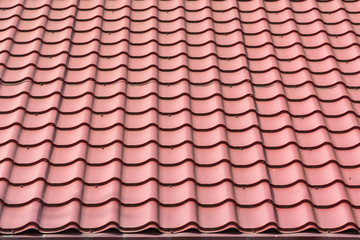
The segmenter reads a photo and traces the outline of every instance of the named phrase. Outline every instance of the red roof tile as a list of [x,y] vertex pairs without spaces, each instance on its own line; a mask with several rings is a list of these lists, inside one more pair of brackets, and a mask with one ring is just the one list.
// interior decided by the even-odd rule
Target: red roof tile
[[360,3],[344,1],[283,1],[271,2],[256,0],[245,2],[233,0],[217,1],[213,0],[199,1],[180,0],[124,1],[27,0],[9,1],[1,0],[0,5],[0,233],[15,233],[34,228],[41,232],[57,232],[72,228],[85,232],[116,228],[123,232],[135,232],[153,227],[163,232],[179,232],[192,228],[207,232],[215,232],[231,228],[244,232],[259,232],[274,228],[282,232],[294,232],[315,228],[320,231],[340,232],[349,229],[359,230],[360,209],[360,79]]

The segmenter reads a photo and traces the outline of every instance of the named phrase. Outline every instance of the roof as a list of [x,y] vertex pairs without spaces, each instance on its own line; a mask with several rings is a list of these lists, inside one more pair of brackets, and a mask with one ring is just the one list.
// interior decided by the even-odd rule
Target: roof
[[281,1],[271,2],[256,0],[248,2],[232,0],[219,1],[161,0],[140,1],[118,0],[97,1],[53,0],[0,1],[0,233],[12,234],[34,229],[41,233],[52,233],[72,229],[82,232],[102,232],[113,227],[124,234],[153,228],[164,233],[182,232],[191,228],[203,232],[217,232],[230,229],[248,233],[274,229],[280,232],[296,232],[312,229],[322,232],[340,232],[349,229],[359,230],[360,212],[360,57],[360,2]]

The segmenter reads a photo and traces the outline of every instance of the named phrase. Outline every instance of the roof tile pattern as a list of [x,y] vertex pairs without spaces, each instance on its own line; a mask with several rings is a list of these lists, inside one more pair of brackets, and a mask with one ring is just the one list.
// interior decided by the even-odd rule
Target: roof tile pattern
[[243,232],[259,232],[270,228],[290,232],[313,228],[323,231],[337,232],[351,228],[359,230],[360,212],[360,44],[360,2],[339,1],[271,2],[256,0],[246,2],[231,0],[220,1],[160,0],[139,1],[121,0],[94,1],[56,0],[26,0],[0,2],[0,233],[16,233],[31,228],[43,232],[56,232],[71,228],[86,232],[116,228],[124,232],[134,232],[154,227],[164,232],[177,232],[192,228],[207,232],[235,228]]

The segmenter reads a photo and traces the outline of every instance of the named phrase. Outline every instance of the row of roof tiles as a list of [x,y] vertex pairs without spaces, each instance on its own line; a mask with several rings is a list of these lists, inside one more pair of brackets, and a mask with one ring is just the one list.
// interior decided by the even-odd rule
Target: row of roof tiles
[[15,28],[20,32],[36,30],[40,28],[48,32],[59,32],[69,28],[76,33],[82,33],[89,32],[95,29],[101,29],[102,32],[119,32],[124,29],[130,29],[129,31],[133,33],[143,33],[155,30],[160,33],[173,34],[180,31],[184,31],[189,34],[200,34],[209,31],[213,31],[217,34],[231,33],[239,31],[246,35],[252,35],[267,31],[275,35],[283,34],[287,34],[291,32],[296,32],[300,35],[314,35],[320,32],[325,32],[331,35],[342,35],[348,32],[353,32],[359,36],[359,22],[350,22],[346,15],[343,19],[338,22],[329,24],[323,24],[317,21],[305,24],[301,23],[296,23],[292,21],[287,21],[283,23],[272,23],[265,19],[254,22],[247,23],[235,18],[233,20],[225,22],[215,22],[211,19],[207,19],[197,22],[189,22],[182,19],[175,20],[171,22],[160,22],[153,18],[145,21],[129,21],[129,19],[125,18],[114,21],[105,21],[99,17],[90,20],[76,21],[69,19],[60,21],[56,20],[51,21],[44,17],[33,20],[20,20],[17,18],[11,18],[6,20],[2,20],[3,24],[1,29],[2,31]]
[[[358,208],[360,204],[359,197],[360,191],[352,186],[348,187],[341,182],[335,182],[330,185],[324,187],[312,186],[303,181],[299,181],[291,186],[275,186],[266,181],[259,182],[253,186],[245,185],[235,186],[231,181],[224,181],[215,185],[209,186],[197,183],[194,179],[190,179],[179,184],[174,185],[170,182],[158,182],[154,180],[150,180],[140,185],[135,185],[127,183],[123,183],[116,179],[108,181],[104,184],[96,182],[94,183],[87,183],[78,178],[67,184],[53,184],[39,180],[27,185],[11,185],[3,181],[0,183],[4,189],[7,188],[7,192],[1,191],[2,204],[8,207],[16,207],[25,206],[32,202],[41,201],[45,206],[54,207],[65,205],[73,201],[78,201],[87,206],[96,206],[103,205],[112,200],[117,201],[126,206],[138,206],[146,203],[150,201],[156,201],[163,206],[175,207],[190,201],[196,201],[200,206],[207,207],[215,207],[225,202],[233,202],[240,207],[254,208],[267,202],[271,202],[277,207],[284,208],[295,207],[305,202],[312,204],[316,208],[329,208],[338,205],[342,202],[346,202],[353,207]],[[328,195],[328,198],[324,198],[323,195]],[[93,173],[87,173],[88,177]],[[47,190],[43,193],[45,186]],[[59,195],[59,192],[64,193]]]
[[22,146],[36,146],[46,142],[51,142],[55,146],[61,147],[70,146],[77,144],[81,142],[85,142],[91,146],[107,146],[116,142],[121,143],[129,147],[138,147],[146,145],[150,143],[156,143],[161,146],[166,147],[173,147],[182,145],[186,143],[190,143],[197,147],[212,147],[224,143],[231,148],[239,148],[250,147],[256,144],[260,144],[267,148],[281,148],[292,144],[304,148],[318,148],[325,145],[329,145],[337,149],[341,150],[354,148],[360,145],[360,130],[357,126],[345,131],[337,132],[330,132],[323,128],[311,129],[313,130],[299,132],[288,126],[277,130],[267,131],[263,131],[254,124],[244,129],[228,129],[222,125],[220,120],[218,124],[209,129],[200,129],[196,130],[188,123],[181,123],[180,127],[172,129],[159,129],[154,121],[150,125],[137,129],[125,129],[120,124],[104,129],[92,129],[85,124],[71,129],[56,129],[53,124],[49,124],[37,130],[32,130],[24,129],[18,125],[13,125],[0,130],[0,145],[4,145],[10,142],[15,142]]
[[[107,45],[96,42],[91,42],[86,44],[74,45],[69,49],[70,42],[66,41],[55,44],[47,44],[38,40],[28,43],[19,43],[8,41],[4,41],[0,43],[2,50],[0,54],[1,59],[8,58],[22,62],[26,60],[37,60],[44,63],[43,58],[51,62],[50,58],[58,57],[57,60],[61,62],[64,58],[84,60],[90,57],[92,61],[97,57],[99,61],[104,61],[104,58],[112,59],[123,55],[121,59],[130,62],[140,58],[146,58],[150,57],[154,60],[161,61],[175,59],[182,60],[187,57],[189,61],[200,60],[205,60],[215,58],[221,61],[226,60],[228,61],[245,58],[251,61],[261,61],[274,58],[281,63],[283,61],[303,59],[312,63],[324,61],[328,59],[333,59],[340,62],[349,62],[357,59],[360,52],[359,45],[353,44],[344,48],[336,48],[327,44],[323,44],[317,47],[304,47],[297,44],[280,48],[270,44],[258,47],[237,45],[231,46],[222,46],[209,42],[204,45],[195,46],[191,46],[181,42],[170,46],[166,45],[160,45],[155,42],[150,42],[145,44],[146,48],[140,45],[133,45],[125,41],[120,42],[112,45]],[[125,57],[129,59],[122,59]]]
[[49,126],[55,126],[55,130],[64,131],[73,130],[82,126],[87,126],[96,133],[96,131],[109,130],[114,130],[116,126],[120,127],[127,131],[140,131],[155,125],[161,131],[176,131],[190,126],[193,133],[204,131],[211,131],[217,128],[224,128],[223,130],[230,132],[243,132],[253,128],[258,128],[261,133],[274,133],[287,129],[291,130],[300,135],[322,129],[327,131],[332,134],[343,134],[359,128],[358,125],[358,116],[350,112],[343,115],[327,116],[317,112],[307,116],[302,115],[298,116],[292,116],[287,113],[281,113],[275,116],[258,115],[252,111],[241,115],[225,115],[224,112],[218,111],[203,115],[192,114],[188,111],[184,111],[177,113],[160,114],[153,110],[141,114],[133,113],[125,113],[121,109],[110,113],[93,113],[89,110],[84,110],[74,113],[62,113],[55,110],[50,110],[44,113],[26,113],[22,110],[17,110],[2,116],[4,117],[0,121],[0,129],[3,130],[18,125],[25,131],[39,131]]
[[192,85],[204,85],[212,83],[218,83],[232,87],[247,82],[260,86],[268,86],[275,83],[279,83],[289,87],[297,87],[308,83],[318,87],[332,87],[336,85],[344,85],[349,88],[359,89],[359,83],[356,81],[359,77],[360,73],[354,73],[344,74],[335,69],[329,71],[324,73],[312,73],[307,69],[303,69],[296,72],[281,72],[277,69],[272,69],[262,72],[251,72],[246,65],[238,71],[221,72],[215,67],[209,69],[204,71],[190,71],[186,68],[181,68],[170,71],[161,71],[155,67],[151,67],[142,71],[130,69],[122,65],[116,69],[110,70],[100,70],[94,66],[90,66],[82,70],[67,69],[63,66],[48,70],[35,69],[33,65],[22,69],[5,69],[0,67],[3,76],[2,81],[4,85],[14,85],[23,84],[28,81],[39,84],[50,83],[57,80],[61,80],[68,84],[80,84],[90,80],[103,85],[115,83],[119,81],[124,81],[131,84],[143,84],[155,81],[161,85],[171,85],[179,83],[183,81],[188,82]]
[[[356,147],[349,149],[335,149],[328,145],[326,145],[316,148],[298,148],[294,144],[290,144],[281,148],[264,148],[259,144],[255,144],[251,147],[237,148],[229,148],[224,144],[220,144],[208,148],[194,147],[192,144],[188,143],[175,147],[160,147],[155,143],[150,143],[143,146],[131,147],[125,147],[120,143],[116,143],[106,146],[89,146],[85,143],[79,143],[65,148],[54,146],[48,142],[35,146],[20,146],[12,141],[11,143],[1,146],[1,162],[10,161],[17,166],[27,166],[34,165],[40,162],[45,161],[54,166],[70,165],[78,161],[82,161],[91,166],[103,165],[116,160],[121,162],[126,165],[140,165],[145,164],[151,161],[155,161],[161,166],[175,166],[183,163],[189,161],[198,166],[214,166],[223,162],[227,162],[235,167],[242,167],[247,168],[259,163],[264,163],[270,167],[285,167],[294,163],[300,163],[307,168],[315,168],[324,166],[331,163],[335,163],[342,168],[355,168],[359,167],[358,156],[360,147]],[[31,170],[31,168],[22,168],[27,169]]]
[[[215,94],[208,98],[198,99],[192,99],[187,93],[174,98],[169,98],[161,99],[154,93],[142,98],[127,98],[120,94],[107,98],[96,98],[91,94],[85,94],[79,97],[71,98],[63,98],[58,92],[51,95],[41,98],[31,97],[27,94],[21,94],[15,97],[5,98],[0,99],[1,104],[0,108],[1,114],[8,114],[20,109],[25,109],[29,113],[45,113],[54,110],[64,114],[74,114],[86,110],[90,110],[95,113],[100,114],[111,113],[120,110],[130,114],[144,114],[152,110],[156,111],[163,115],[167,114],[176,114],[184,112],[190,112],[195,115],[209,115],[217,111],[223,112],[227,115],[232,115],[235,117],[256,111],[261,116],[274,116],[283,113],[288,113],[294,117],[303,117],[312,115],[315,113],[320,113],[326,117],[341,116],[352,113],[359,117],[360,113],[358,100],[354,100],[349,97],[341,96],[333,100],[320,100],[316,97],[310,95],[300,100],[287,100],[284,95],[278,95],[270,99],[255,99],[249,93],[237,99],[227,99]],[[187,115],[181,114],[178,117],[185,120]],[[119,116],[117,114],[108,116]],[[50,114],[43,116],[52,116]]]
[[[341,8],[334,11],[322,11],[318,9],[313,9],[309,11],[298,11],[289,8],[279,11],[270,11],[264,8],[260,8],[250,12],[245,12],[237,8],[232,8],[224,10],[219,10],[208,8],[204,8],[197,10],[192,10],[181,7],[173,9],[163,10],[155,7],[143,9],[134,9],[129,6],[125,6],[119,9],[105,9],[100,6],[92,9],[81,9],[73,7],[62,9],[55,9],[46,5],[37,9],[28,9],[18,4],[15,8],[2,8],[4,9],[0,19],[6,22],[6,20],[17,19],[28,21],[34,21],[44,18],[43,20],[48,20],[48,24],[56,26],[55,21],[72,21],[76,20],[80,24],[85,21],[90,21],[96,18],[100,18],[104,20],[103,24],[109,24],[109,22],[116,22],[125,19],[130,19],[132,23],[136,24],[150,20],[157,20],[161,23],[171,23],[178,20],[183,20],[189,23],[200,23],[206,20],[211,20],[215,23],[226,23],[232,21],[238,21],[245,24],[256,23],[260,21],[264,21],[275,24],[285,23],[292,20],[298,24],[310,24],[318,21],[327,25],[337,24],[346,21],[355,24],[359,23],[356,15],[358,12],[353,9],[348,10]],[[239,18],[239,12],[241,12],[241,18]]]
[[288,9],[299,12],[305,12],[315,10],[325,12],[332,12],[341,9],[345,10],[348,12],[360,12],[360,8],[355,0],[347,0],[343,1],[339,0],[333,1],[317,1],[313,0],[307,1],[286,1],[273,4],[272,1],[240,1],[236,0],[222,1],[214,1],[208,0],[202,1],[184,0],[164,1],[152,0],[144,2],[140,0],[130,1],[132,0],[127,0],[119,2],[115,1],[100,1],[102,2],[85,1],[77,2],[76,0],[54,1],[49,0],[39,1],[26,1],[19,0],[15,1],[2,1],[0,6],[5,9],[9,9],[20,6],[20,7],[31,10],[37,10],[38,8],[47,7],[58,10],[63,10],[72,7],[85,10],[90,10],[96,8],[111,9],[121,9],[125,7],[130,7],[135,10],[143,11],[152,7],[162,10],[168,10],[180,8],[186,8],[187,10],[194,11],[200,10],[208,7],[214,11],[229,10],[227,9],[237,8],[242,12],[258,10],[260,8],[265,9],[268,11],[282,11]]
[[203,232],[209,232],[220,231],[233,228],[246,232],[258,232],[273,228],[286,232],[300,231],[310,228],[315,228],[325,232],[335,232],[352,228],[356,228],[359,217],[359,210],[351,207],[348,203],[341,203],[335,206],[331,210],[320,208],[314,208],[310,203],[305,202],[295,207],[289,208],[275,207],[270,201],[254,208],[237,207],[231,200],[213,208],[199,206],[196,202],[190,201],[176,207],[162,206],[155,201],[150,201],[139,206],[123,206],[115,199],[103,205],[94,207],[83,206],[78,200],[58,207],[47,207],[36,201],[21,207],[11,207],[1,206],[2,213],[5,217],[0,220],[1,229],[7,233],[15,233],[29,229],[36,229],[42,232],[59,232],[65,229],[75,228],[85,232],[97,232],[112,228],[117,228],[124,232],[138,232],[145,229],[154,228],[171,233],[183,231],[187,229],[196,228]]
[[187,181],[195,181],[197,184],[209,187],[220,184],[223,182],[229,182],[236,186],[254,187],[262,182],[267,182],[276,187],[290,187],[300,182],[312,187],[328,187],[338,182],[350,188],[359,188],[360,184],[359,167],[339,167],[336,163],[332,162],[320,167],[316,166],[304,167],[300,162],[294,162],[290,164],[279,167],[270,167],[261,162],[251,166],[245,167],[237,167],[233,166],[227,161],[222,161],[212,166],[197,166],[191,161],[186,161],[182,163],[170,166],[163,166],[154,161],[148,161],[134,165],[125,165],[118,160],[110,161],[102,165],[97,164],[92,166],[88,165],[81,160],[65,165],[50,165],[48,161],[44,160],[32,165],[16,165],[10,161],[5,161],[1,162],[1,170],[0,179],[12,185],[29,185],[39,181],[44,181],[50,185],[67,185],[77,180],[81,180],[87,184],[92,185],[100,184],[103,185],[113,180],[117,180],[127,185],[137,186],[142,185],[152,180],[157,181],[163,185],[180,185]]
[[358,95],[359,86],[347,86],[340,84],[332,86],[317,86],[312,83],[308,82],[301,85],[286,85],[283,83],[277,82],[267,85],[262,85],[246,81],[239,84],[233,84],[225,85],[218,82],[214,82],[207,84],[191,84],[185,81],[169,84],[160,84],[154,80],[144,84],[128,83],[124,81],[117,81],[113,83],[97,83],[93,81],[86,81],[75,83],[67,83],[61,80],[42,83],[34,83],[30,81],[25,81],[20,84],[3,84],[0,90],[1,95],[1,99],[24,97],[32,98],[41,101],[54,95],[59,95],[65,99],[78,99],[88,95],[92,96],[96,100],[111,98],[118,96],[123,96],[127,100],[140,100],[154,95],[160,100],[176,100],[185,96],[192,100],[206,100],[219,95],[225,101],[236,101],[251,96],[257,101],[270,101],[281,97],[290,102],[297,101],[297,102],[306,100],[310,98],[317,98],[319,102],[335,102],[343,98],[347,98],[352,102],[357,103],[360,99]]
[[306,61],[304,57],[297,55],[295,59],[291,59],[277,60],[273,54],[261,59],[249,59],[242,54],[233,58],[220,59],[213,55],[202,58],[189,58],[184,54],[174,57],[160,58],[153,54],[139,58],[135,57],[129,58],[127,54],[122,54],[115,56],[110,60],[110,57],[98,57],[98,53],[93,53],[83,57],[78,57],[68,58],[68,54],[64,53],[53,57],[38,57],[37,53],[24,56],[8,57],[8,54],[1,54],[0,59],[5,64],[1,64],[3,69],[19,70],[29,68],[29,67],[41,70],[52,70],[58,68],[63,68],[75,71],[85,70],[90,67],[94,67],[103,71],[107,71],[116,70],[121,67],[127,67],[135,71],[145,70],[151,68],[159,69],[161,71],[171,71],[181,69],[195,72],[211,70],[218,70],[221,72],[233,72],[248,68],[250,72],[268,72],[273,69],[279,72],[289,73],[303,71],[318,74],[336,71],[346,74],[356,74],[360,73],[357,67],[360,63],[360,58],[356,57],[353,59],[342,61],[337,61],[332,57],[321,60]]
[[[349,28],[347,27],[341,28],[335,32],[329,32],[324,28],[307,28],[303,27],[305,33],[299,32],[298,27],[293,26],[287,31],[272,32],[266,29],[258,32],[251,32],[247,33],[238,28],[234,28],[234,30],[229,32],[216,32],[212,29],[206,29],[201,32],[187,32],[186,29],[180,29],[170,32],[161,32],[157,29],[151,28],[147,31],[141,32],[131,32],[128,27],[112,31],[104,31],[99,28],[94,28],[84,32],[74,31],[72,27],[68,27],[58,31],[49,31],[42,27],[35,28],[30,31],[18,31],[14,26],[3,30],[4,34],[0,41],[10,40],[10,42],[23,43],[28,43],[37,40],[41,40],[46,43],[56,44],[65,41],[70,41],[75,44],[86,44],[90,42],[101,42],[105,44],[116,44],[123,41],[127,41],[133,44],[146,44],[150,42],[156,42],[162,45],[174,45],[181,42],[185,42],[189,45],[197,46],[206,44],[210,42],[214,42],[218,45],[225,46],[230,46],[244,42],[247,46],[260,47],[267,44],[274,45],[278,47],[289,47],[295,44],[300,44],[306,47],[318,47],[327,44],[337,48],[343,48],[358,44],[359,33],[355,32],[353,27]],[[343,22],[342,25],[347,25],[347,22]],[[277,23],[275,28],[280,29]]]

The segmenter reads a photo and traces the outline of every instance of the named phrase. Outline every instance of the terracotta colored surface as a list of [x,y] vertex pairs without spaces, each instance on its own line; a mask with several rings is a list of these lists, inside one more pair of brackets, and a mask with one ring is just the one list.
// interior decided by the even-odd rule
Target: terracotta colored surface
[[[307,240],[311,239],[318,240],[333,240],[339,239],[352,240],[356,240],[360,239],[359,234],[347,234],[339,233],[335,234],[329,233],[330,234],[308,233],[259,233],[255,234],[251,233],[229,233],[225,232],[219,233],[205,233],[183,232],[174,234],[170,233],[133,233],[106,232],[102,233],[76,233],[68,234],[70,233],[44,234],[35,234],[37,233],[28,234],[24,233],[10,236],[12,240],[18,240],[51,239],[87,240],[90,239],[115,240],[125,240],[132,239],[130,240],[157,239],[165,239],[186,240],[190,239],[201,240],[215,239],[228,240],[281,240],[285,239],[302,240]],[[1,235],[0,239],[9,239],[9,235]]]
[[271,2],[257,0],[246,2],[231,0],[220,1],[158,0],[144,1],[114,0],[110,1],[40,0],[12,1],[0,0],[0,233],[18,233],[30,228],[43,232],[59,232],[73,227],[83,232],[100,232],[114,227],[123,232],[136,232],[153,227],[166,233],[183,231],[192,228],[205,232],[215,232],[231,228],[244,232],[259,232],[274,228],[282,232],[296,232],[311,228],[324,232],[337,232],[349,229],[359,230],[360,208],[360,3],[343,1],[319,2],[313,0],[302,2],[277,1]]

